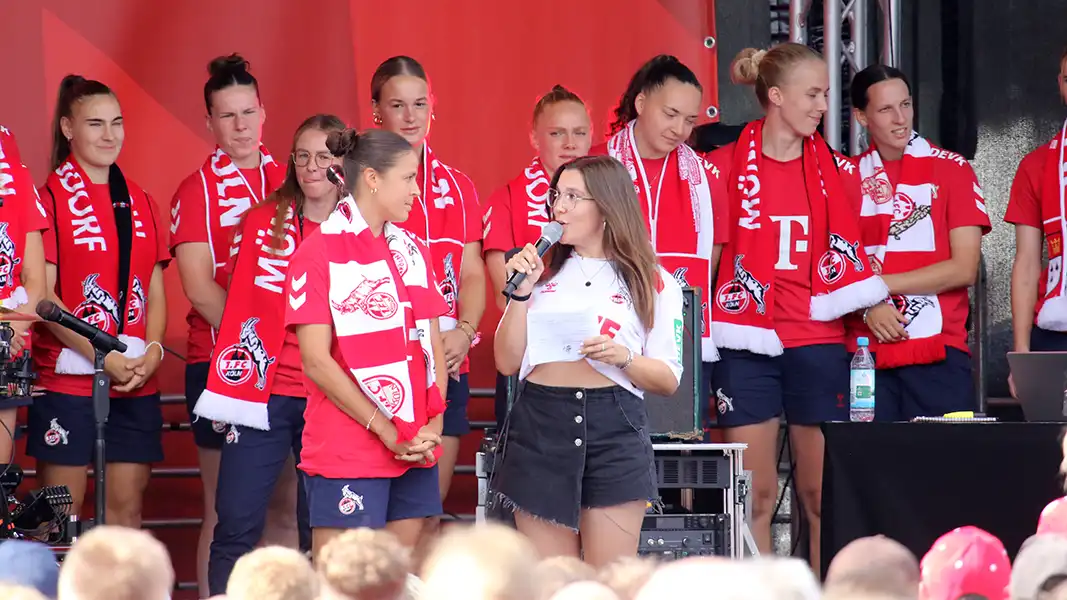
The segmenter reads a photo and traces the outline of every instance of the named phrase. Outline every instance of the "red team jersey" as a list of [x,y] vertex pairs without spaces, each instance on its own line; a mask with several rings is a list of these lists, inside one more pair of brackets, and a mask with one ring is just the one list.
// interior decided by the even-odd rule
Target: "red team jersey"
[[[1013,181],[1008,204],[1004,218],[1005,222],[1017,225],[1023,225],[1035,228],[1044,234],[1044,221],[1045,217],[1042,213],[1042,202],[1041,195],[1045,177],[1045,166],[1049,143],[1045,143],[1026,155],[1020,163]],[[1038,279],[1038,295],[1039,303],[1047,294],[1048,278],[1043,276]],[[1035,311],[1034,324],[1037,324],[1037,311]],[[1054,218],[1055,214],[1048,217]]]
[[535,243],[540,236],[542,228],[549,222],[547,204],[551,173],[547,172],[539,163],[527,167],[524,172],[493,193],[483,208],[483,252],[494,251],[506,252],[514,248],[523,246],[528,243]]
[[[183,243],[205,243],[210,246],[214,259],[214,280],[224,289],[228,289],[228,273],[224,267],[228,264],[233,231],[243,215],[255,202],[261,201],[258,191],[263,189],[262,170],[258,168],[240,170],[252,192],[251,201],[224,207],[212,206],[210,212],[212,223],[207,223],[209,212],[205,195],[207,183],[199,170],[187,177],[179,186],[171,202],[170,249],[172,253]],[[186,318],[189,328],[187,359],[188,364],[209,362],[214,344],[214,332],[211,325],[192,307]]]
[[[450,172],[458,187],[455,207],[435,207],[426,205],[427,195],[424,166],[420,165],[417,177],[422,194],[411,210],[406,222],[394,224],[406,230],[431,247],[431,251],[437,253],[452,253],[455,264],[462,264],[463,244],[482,241],[482,213],[475,187],[469,177],[454,168]],[[455,227],[453,231],[443,232],[431,232],[427,219],[430,210],[458,210],[463,211],[462,227]],[[450,282],[447,273],[443,279],[439,275],[440,283],[455,291],[457,308],[451,316],[457,319],[459,314],[458,302],[461,268],[455,271]],[[469,373],[469,354],[464,360],[459,372],[460,374]],[[480,324],[472,322],[471,327],[477,329]],[[442,332],[451,328],[443,327]]]
[[[942,150],[927,160],[934,160],[933,176],[936,194],[931,205],[931,219],[934,224],[935,248],[948,250],[943,252],[944,260],[951,258],[950,233],[954,228],[973,226],[980,228],[983,235],[991,230],[991,224],[985,211],[978,207],[984,206],[984,200],[976,194],[979,189],[976,176],[966,159],[957,153]],[[966,324],[969,307],[969,295],[967,287],[938,293],[942,314],[942,335],[947,346],[969,353]],[[883,159],[883,165],[894,191],[900,180],[902,160],[889,161]],[[854,335],[849,334],[849,350],[855,350]],[[872,350],[876,350],[876,340],[870,339]],[[850,159],[850,163],[858,167],[858,159]],[[919,260],[924,259],[923,253],[914,253]],[[865,327],[859,335],[869,335]]]
[[[805,189],[803,166],[800,158],[783,163],[764,156],[761,165],[760,180],[762,187],[761,206],[766,212],[767,220],[778,225],[777,235],[778,259],[775,264],[775,282],[777,286],[774,305],[775,331],[785,348],[845,342],[845,329],[841,319],[822,323],[810,318],[811,294],[811,212],[807,202],[798,202],[804,195],[797,191]],[[858,218],[861,201],[858,168],[835,154],[839,167],[838,172],[849,200]],[[706,154],[708,161],[717,166],[723,182],[732,181],[734,143]],[[730,223],[736,224],[740,215],[730,214]]]
[[[411,468],[432,467],[437,463],[424,465],[399,461],[375,434],[340,410],[312,381],[307,380],[308,400],[305,415],[300,466],[305,473],[331,478],[396,478]],[[307,300],[295,309],[287,302],[286,325],[291,331],[299,324],[333,324],[328,292],[329,277],[324,236],[314,235],[306,239],[294,255],[290,268],[292,273],[306,273]],[[415,321],[410,305],[405,310],[406,327],[412,332],[408,346],[409,371],[416,423],[426,420],[426,370],[423,353],[415,331]],[[434,284],[428,297],[433,304],[429,314],[445,315],[449,308]],[[334,334],[331,351],[332,356],[345,372],[349,371]],[[402,279],[393,262],[388,261],[394,282]],[[430,264],[426,249],[420,246],[426,265]],[[439,458],[441,450],[439,446],[434,452]]]
[[[49,230],[52,225],[41,202],[29,171],[24,165],[15,138],[7,128],[0,126],[0,210],[0,220],[10,222],[12,217],[7,216],[16,214],[21,217],[23,225],[19,227],[9,227],[13,231],[21,231],[25,233]],[[16,287],[20,284],[19,280],[22,268],[21,258],[24,252],[25,236],[17,234],[9,237],[11,245],[7,245],[6,241],[0,244],[0,262],[9,265],[7,272],[0,274],[9,278],[11,286]],[[0,291],[0,297],[8,296],[8,291]],[[0,286],[1,290],[7,286]]]

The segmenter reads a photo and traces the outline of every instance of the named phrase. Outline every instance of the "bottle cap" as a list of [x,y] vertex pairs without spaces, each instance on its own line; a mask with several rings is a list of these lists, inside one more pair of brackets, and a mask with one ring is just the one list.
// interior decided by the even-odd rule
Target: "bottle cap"
[[869,344],[869,339],[866,337],[858,337],[857,340],[857,345],[860,347],[867,347]]

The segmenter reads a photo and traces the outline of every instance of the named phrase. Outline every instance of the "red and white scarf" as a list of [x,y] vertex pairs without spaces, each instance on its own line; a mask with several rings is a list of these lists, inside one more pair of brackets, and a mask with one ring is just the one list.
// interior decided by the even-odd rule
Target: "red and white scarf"
[[[29,171],[22,163],[14,138],[5,127],[0,126],[0,300],[0,306],[13,311],[28,302],[28,294],[20,282],[21,265],[28,224],[25,214],[29,210],[38,210],[42,218],[47,217]],[[35,203],[32,209],[26,205],[30,202]]]
[[1043,228],[1048,251],[1048,265],[1045,272],[1046,280],[1044,296],[1038,299],[1036,324],[1043,329],[1055,331],[1067,331],[1067,281],[1063,274],[1063,245],[1067,232],[1067,208],[1065,200],[1067,189],[1065,150],[1067,146],[1067,121],[1065,121],[1059,136],[1055,137],[1048,146],[1044,167],[1041,194],[1041,211],[1043,222]]
[[[540,236],[542,228],[549,222],[548,211],[548,194],[551,184],[552,173],[547,172],[539,158],[535,157],[520,176],[508,183],[509,197],[512,203],[510,207],[511,223],[509,224],[514,234],[514,244],[518,247],[535,242]],[[483,239],[489,240],[493,207],[489,206],[483,216]],[[516,204],[520,198],[524,201],[522,211]]]
[[[126,357],[133,358],[144,356],[148,289],[157,259],[157,238],[150,198],[131,181],[125,181],[129,192],[132,227],[132,239],[126,303],[122,306],[118,279],[120,254],[112,197],[99,191],[72,156],[48,177],[46,187],[54,197],[57,250],[58,289],[61,299],[74,315],[127,343]],[[95,373],[92,362],[72,348],[62,348],[55,366],[55,374],[88,375]],[[119,318],[125,321],[122,335],[118,333]],[[122,176],[114,166],[110,177]]]
[[[319,229],[324,238],[329,266],[329,295],[334,331],[342,355],[351,375],[363,392],[396,427],[400,443],[412,439],[424,423],[416,423],[413,391],[409,370],[408,343],[412,334],[406,325],[405,310],[410,305],[426,366],[427,414],[432,417],[444,410],[444,401],[435,383],[434,356],[430,338],[430,315],[423,300],[433,281],[413,235],[388,222],[382,231],[386,244],[374,236],[351,196],[346,196]],[[394,281],[390,263],[394,263],[403,281]]]
[[[901,164],[900,180],[894,189],[885,170],[882,160],[873,142],[870,149],[860,157],[859,166],[862,183],[861,229],[866,253],[874,272],[889,274],[912,271],[949,258],[952,252],[947,248],[937,248],[935,231],[931,211],[937,195],[934,173],[936,149],[915,132],[905,150]],[[876,357],[879,368],[891,368],[909,365],[934,363],[945,359],[946,351],[942,335],[944,318],[938,294],[924,295],[893,295],[890,300],[909,321],[905,326],[910,338],[900,342],[878,344]]]
[[459,311],[458,290],[463,264],[463,250],[467,234],[467,206],[455,171],[438,160],[427,143],[423,143],[423,177],[419,208],[423,210],[425,227],[423,231],[414,231],[405,224],[397,223],[399,227],[406,229],[429,246],[433,268],[440,291],[449,309],[448,314],[439,318],[441,332],[456,328]]
[[248,212],[242,228],[233,238],[236,255],[223,316],[212,354],[207,384],[194,409],[194,413],[203,418],[265,430],[270,429],[267,407],[285,336],[284,322],[285,310],[285,281],[292,255],[302,241],[302,234],[291,207],[284,218],[284,236],[278,249],[274,248],[272,239],[277,211],[273,203],[254,208]]
[[632,178],[651,237],[653,247],[663,267],[683,286],[702,289],[702,361],[713,362],[720,356],[712,339],[708,298],[710,288],[711,259],[714,242],[713,216],[710,189],[702,159],[686,144],[679,145],[675,151],[677,161],[679,186],[673,189],[663,187],[670,156],[665,157],[656,190],[652,190],[634,136],[633,121],[607,141],[608,154],[623,164]]
[[[733,169],[738,185],[730,187],[730,205],[740,216],[731,242],[724,250],[719,271],[713,327],[715,338],[719,346],[771,356],[782,355],[783,347],[774,326],[775,263],[777,252],[776,227],[771,227],[761,208],[762,119],[746,127],[735,147]],[[803,162],[806,198],[811,212],[812,265],[810,314],[813,321],[832,321],[858,309],[874,305],[889,296],[885,284],[872,270],[862,249],[859,229],[837,173],[835,160],[821,136],[817,133],[803,141]]]

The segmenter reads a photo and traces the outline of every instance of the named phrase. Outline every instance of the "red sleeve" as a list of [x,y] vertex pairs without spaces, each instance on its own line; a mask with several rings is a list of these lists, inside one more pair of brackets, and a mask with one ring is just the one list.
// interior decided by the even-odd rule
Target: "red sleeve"
[[169,227],[170,231],[170,249],[171,253],[180,244],[188,242],[197,242],[208,243],[208,233],[206,219],[206,202],[201,178],[198,171],[187,178],[182,182],[172,198],[170,208],[171,222]]
[[[45,261],[54,265],[57,264],[58,258],[57,241],[55,229],[50,227],[42,232],[44,255]],[[46,219],[50,224],[55,222],[55,201],[51,192],[45,186],[41,188],[39,195],[46,215]]]
[[962,165],[947,160],[949,166],[943,191],[938,189],[938,193],[948,193],[947,214],[949,230],[960,227],[975,226],[980,227],[984,236],[991,231],[991,224],[989,220],[982,190],[972,167],[966,162]]
[[466,236],[465,243],[480,242],[483,238],[483,232],[481,220],[482,216],[482,209],[476,189],[471,179],[462,173],[458,173],[457,181],[459,183],[461,195],[464,205],[466,224],[465,222]]
[[499,251],[506,252],[517,246],[512,225],[510,188],[506,185],[493,193],[486,204],[482,219],[484,231],[483,248],[483,254],[489,251]]
[[322,235],[314,235],[305,240],[295,251],[288,271],[287,286],[287,302],[285,322],[287,327],[305,324],[333,324],[329,301],[329,285],[328,262]]
[[[32,181],[29,181],[28,190],[26,197],[29,201],[26,204],[25,208],[26,212],[27,232],[42,231],[42,232],[51,228],[52,223],[47,214],[37,189],[33,187]],[[29,177],[29,171],[24,167],[22,167],[27,177]],[[30,195],[32,191],[32,198]]]
[[27,167],[23,164],[17,143],[13,135],[5,128],[0,125],[0,159],[10,171],[10,177],[0,176],[0,197],[15,196],[16,202],[13,206],[21,206],[25,209],[26,232],[41,231],[50,228],[50,222],[41,203],[40,198],[34,185],[32,175]]
[[1047,146],[1042,147],[1024,156],[1019,166],[1011,188],[1009,200],[1004,219],[1008,223],[1031,226],[1040,230],[1043,226],[1041,212],[1040,193],[1044,168],[1044,152],[1040,152]]
[[153,225],[155,227],[157,244],[157,261],[164,269],[168,265],[171,259],[168,243],[168,239],[166,227],[164,227],[158,215],[158,208],[152,197],[146,193],[144,195],[148,202],[149,210]]

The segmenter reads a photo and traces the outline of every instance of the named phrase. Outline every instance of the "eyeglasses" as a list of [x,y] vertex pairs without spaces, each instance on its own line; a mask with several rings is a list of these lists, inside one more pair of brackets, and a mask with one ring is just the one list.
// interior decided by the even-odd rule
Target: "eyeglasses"
[[570,210],[574,208],[580,200],[593,200],[594,198],[586,196],[582,196],[569,192],[561,192],[555,188],[548,191],[548,201],[550,206],[554,209],[559,209]]
[[[324,152],[314,154],[315,165],[319,168],[324,169],[330,167],[334,162],[334,158],[330,153]],[[292,155],[296,167],[307,167],[311,160],[312,156],[309,152],[303,151],[298,151]]]

